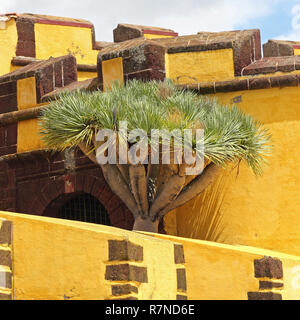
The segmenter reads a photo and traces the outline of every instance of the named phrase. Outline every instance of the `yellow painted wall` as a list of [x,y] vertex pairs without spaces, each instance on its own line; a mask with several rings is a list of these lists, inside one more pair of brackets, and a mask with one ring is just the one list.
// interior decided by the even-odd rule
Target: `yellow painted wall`
[[187,278],[187,294],[190,300],[248,300],[247,292],[257,292],[259,288],[259,280],[254,277],[254,260],[261,259],[265,256],[269,256],[277,258],[281,260],[283,264],[284,282],[284,290],[280,291],[284,300],[300,299],[300,283],[299,279],[300,269],[300,257],[283,254],[278,252],[265,250],[251,247],[235,246],[182,238],[156,234],[150,235],[163,239],[168,239],[182,244],[184,249],[186,264],[185,263]]
[[[16,300],[63,300],[66,296],[73,300],[102,300],[111,298],[111,287],[113,283],[105,280],[106,265],[121,263],[108,261],[108,240],[128,240],[143,247],[144,260],[140,263],[131,263],[140,266],[147,266],[148,283],[140,284],[138,296],[139,299],[168,300],[176,300],[177,284],[176,271],[174,261],[174,241],[162,240],[132,232],[115,228],[99,225],[66,220],[3,212],[0,212],[0,217],[13,221],[13,257],[14,279],[14,295]],[[132,284],[136,286],[137,282]]]
[[203,82],[229,80],[234,79],[234,70],[233,49],[221,49],[223,50],[208,51],[167,54],[165,55],[166,69],[166,77],[178,84],[186,84],[190,83],[193,84]]
[[300,102],[300,92],[299,87],[286,87],[282,88],[277,88],[256,90],[240,91],[225,93],[219,93],[209,96],[217,98],[220,103],[228,105],[233,104],[234,98],[241,96],[242,102],[238,103],[238,107],[254,117],[256,119],[264,123],[283,121],[287,121],[300,120],[300,109],[297,107]]
[[71,54],[75,56],[78,64],[90,64],[97,65],[97,58],[98,50],[92,50],[92,37],[90,28],[83,28],[67,26],[49,25],[36,23],[35,25],[36,59],[48,59],[50,56],[55,57],[61,56],[67,54]]
[[[221,209],[224,219],[225,228],[222,241],[232,244],[249,245],[293,254],[300,255],[300,157],[299,147],[300,143],[300,109],[296,106],[300,105],[300,92],[298,87],[287,87],[280,89],[271,89],[246,91],[226,93],[221,93],[214,95],[221,103],[230,104],[235,97],[241,96],[243,101],[237,105],[243,110],[264,123],[272,135],[273,153],[269,160],[269,165],[265,170],[263,177],[256,178],[250,170],[244,165],[240,166],[239,174],[236,180],[236,171],[230,175],[228,191]],[[199,204],[194,200],[176,210],[177,229],[165,219],[166,228],[172,234],[180,236],[196,238],[200,235],[195,234],[192,226],[199,212]]]
[[144,37],[147,39],[151,39],[166,38],[173,38],[174,36],[167,35],[151,34],[144,33]]
[[249,247],[228,245],[156,234],[143,234],[110,227],[87,223],[6,212],[0,212],[0,217],[13,222],[13,259],[14,281],[13,293],[16,300],[102,300],[111,298],[111,284],[117,284],[105,280],[105,274],[106,266],[120,262],[108,262],[108,240],[128,240],[135,244],[143,247],[144,259],[142,263],[131,263],[140,266],[147,266],[148,283],[141,284],[131,283],[139,286],[139,293],[135,296],[141,300],[175,300],[177,291],[176,268],[174,262],[174,243],[181,243],[184,247],[188,299],[194,300],[231,300],[246,300],[248,291],[258,291],[259,281],[254,276],[254,260],[269,256],[280,259],[283,263],[284,281],[283,299],[300,299],[300,258],[272,251]]
[[36,81],[35,77],[31,77],[29,78],[28,78],[17,80],[17,94],[18,110],[21,110],[36,106],[37,102],[36,93]]
[[10,72],[11,72],[11,59],[15,56],[16,52],[16,46],[18,37],[17,34],[16,23],[14,19],[11,19],[5,23],[5,27],[4,29],[0,28],[0,45],[1,43],[0,58],[1,63],[0,66],[0,76],[1,76]]
[[17,152],[19,153],[37,150],[45,148],[45,147],[42,141],[39,133],[40,129],[40,127],[38,123],[40,121],[37,119],[30,119],[32,120],[27,120],[18,122],[17,141]]
[[79,71],[77,74],[78,78],[78,81],[83,81],[89,79],[96,78],[97,76],[97,72],[85,72]]
[[294,55],[300,55],[300,49],[294,49]]
[[102,61],[102,68],[103,82],[103,86],[104,90],[107,88],[111,88],[111,86],[117,81],[121,86],[124,82],[123,63],[123,58],[119,57],[120,58],[109,59],[111,60]]

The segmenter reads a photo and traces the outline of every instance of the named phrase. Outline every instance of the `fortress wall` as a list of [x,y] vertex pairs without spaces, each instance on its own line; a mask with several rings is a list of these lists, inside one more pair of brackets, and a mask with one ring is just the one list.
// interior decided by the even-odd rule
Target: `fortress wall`
[[0,300],[11,300],[13,297],[13,266],[12,262],[13,256],[12,233],[12,222],[0,218]]
[[[299,255],[300,249],[299,225],[300,199],[299,195],[300,185],[300,155],[298,147],[300,143],[300,125],[299,118],[300,114],[299,103],[300,96],[297,87],[287,87],[270,89],[222,93],[214,95],[221,103],[229,104],[238,97],[238,106],[243,110],[264,123],[272,135],[273,151],[271,157],[268,157],[268,164],[262,177],[255,177],[245,164],[241,165],[237,177],[237,170],[233,171],[227,179],[229,183],[221,209],[223,216],[225,229],[223,233],[222,241],[226,243],[248,245]],[[176,218],[177,222],[177,230],[169,223],[170,217],[165,218],[166,230],[170,227],[171,232],[179,236],[196,238],[200,235],[194,230],[193,224],[197,226],[197,218],[200,202],[194,200],[177,210]]]
[[186,279],[183,247],[175,241],[163,240],[120,229],[93,224],[5,212],[0,212],[1,218],[11,221],[13,228],[13,236],[12,245],[14,249],[13,259],[14,291],[14,299],[19,300],[131,300],[167,300],[186,299]]
[[[299,299],[300,258],[298,257],[258,248],[228,245],[156,234],[147,234],[87,223],[6,212],[0,212],[0,217],[4,220],[0,233],[0,264],[8,264],[10,269],[6,271],[14,278],[5,278],[5,284],[12,284],[7,288],[0,288],[0,299],[10,298],[13,291],[13,299],[20,300],[161,300],[208,300],[288,300]],[[1,254],[13,250],[11,255]]]
[[236,246],[170,236],[157,234],[150,234],[153,236],[160,239],[175,241],[183,245],[185,257],[185,265],[187,277],[187,294],[190,300],[292,300],[299,300],[299,282],[300,258],[296,256],[288,255],[273,251],[243,246]]

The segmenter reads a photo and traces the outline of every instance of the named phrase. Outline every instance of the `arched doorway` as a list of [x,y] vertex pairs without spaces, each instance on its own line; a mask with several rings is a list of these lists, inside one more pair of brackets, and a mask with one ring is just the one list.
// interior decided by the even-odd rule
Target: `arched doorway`
[[54,217],[63,219],[80,221],[105,225],[111,226],[111,222],[108,214],[105,208],[98,199],[90,194],[86,193],[75,193],[71,194],[64,194],[59,197],[50,203],[50,205],[45,209],[44,216]]

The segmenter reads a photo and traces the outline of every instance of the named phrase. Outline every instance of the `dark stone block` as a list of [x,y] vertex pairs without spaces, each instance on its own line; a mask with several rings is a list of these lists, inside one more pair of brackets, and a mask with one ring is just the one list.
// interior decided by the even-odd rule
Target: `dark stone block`
[[202,95],[208,94],[212,94],[216,93],[215,88],[215,82],[211,83],[201,83],[198,90],[200,94],[204,94]]
[[185,263],[184,250],[183,245],[179,244],[174,244],[174,260],[175,264],[183,264]]
[[10,268],[12,267],[12,261],[11,254],[10,250],[0,250],[0,265],[2,266],[6,266]]
[[188,297],[186,296],[181,295],[177,295],[176,298],[176,300],[188,300]]
[[6,155],[13,154],[17,153],[17,149],[16,145],[14,146],[0,147],[0,156]]
[[65,57],[62,62],[63,64],[63,86],[66,86],[77,80],[77,64],[76,59],[74,56],[70,55],[66,57]]
[[263,259],[259,260],[254,260],[255,276],[257,278],[283,279],[283,271],[282,262],[278,259],[270,257],[264,257]]
[[234,64],[235,76],[240,76],[244,68],[252,63],[252,61],[256,61],[261,59],[261,45],[260,32],[257,28],[257,30],[251,30],[241,31],[239,35],[236,40],[234,40],[233,46],[234,60]]
[[282,288],[283,290],[284,284],[282,283],[268,281],[260,281],[259,284],[259,289],[262,290],[277,288]]
[[282,300],[282,295],[280,294],[275,293],[271,292],[249,292],[248,295],[248,300]]
[[19,41],[35,41],[35,36],[34,25],[33,21],[18,18],[16,22],[16,23],[18,38]]
[[144,81],[158,80],[163,81],[165,78],[165,72],[163,72],[158,70],[150,69],[146,69],[148,70],[144,70],[132,73],[125,75],[125,81],[133,80],[134,79]]
[[109,246],[109,261],[143,261],[143,247],[134,244],[126,240],[122,241],[113,240],[109,240],[108,242]]
[[17,88],[16,81],[8,81],[10,82],[5,82],[0,84],[0,96],[4,96],[12,94],[16,94],[17,92]]
[[215,85],[215,92],[228,92],[239,91],[248,90],[248,80],[231,80],[233,81],[216,82]]
[[138,293],[138,288],[129,284],[125,284],[127,285],[113,285],[112,288],[112,295],[116,296],[125,295],[133,293]]
[[16,51],[16,56],[34,57],[36,56],[35,49],[35,42],[33,41],[18,41]]
[[12,232],[12,222],[10,221],[5,221],[7,220],[3,221],[2,220],[2,224],[0,230],[0,244],[5,244],[9,245],[11,244]]
[[249,79],[249,89],[251,90],[262,89],[271,88],[271,84],[269,76],[268,78],[255,78]]
[[113,31],[114,42],[121,42],[136,38],[141,37],[143,36],[143,32],[137,28],[125,26],[126,25],[121,25],[119,24]]
[[63,69],[62,62],[58,62],[54,64],[54,68],[55,82],[54,87],[57,88],[63,87],[63,77],[62,79],[63,73]]
[[16,123],[17,124],[12,124],[5,127],[6,134],[5,145],[8,146],[13,146],[17,144],[17,130],[18,124]]
[[115,265],[107,266],[106,269],[105,279],[107,280],[114,281],[133,281],[143,283],[148,283],[147,270],[145,267],[140,267],[134,266],[127,264],[121,264],[119,265]]
[[279,88],[285,87],[298,86],[299,82],[298,81],[298,77],[295,75],[285,75],[287,76],[270,77],[271,86],[272,88],[277,87],[281,87]]
[[0,114],[9,112],[16,111],[18,110],[17,103],[17,94],[15,93],[7,95],[1,96],[0,97]]
[[187,288],[186,275],[186,270],[184,269],[178,269],[176,270],[177,274],[177,289],[181,291],[186,292]]

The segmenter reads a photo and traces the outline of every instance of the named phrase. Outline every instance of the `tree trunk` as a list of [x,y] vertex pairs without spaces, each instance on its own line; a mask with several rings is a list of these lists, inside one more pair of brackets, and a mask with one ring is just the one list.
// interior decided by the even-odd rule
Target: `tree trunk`
[[155,220],[154,222],[149,218],[151,217],[147,217],[144,219],[140,217],[136,217],[135,220],[133,228],[133,231],[142,231],[154,233],[158,233],[158,230],[159,220]]

